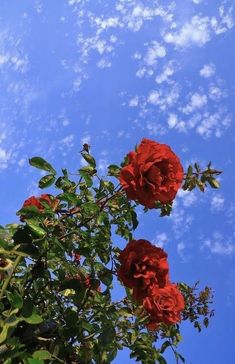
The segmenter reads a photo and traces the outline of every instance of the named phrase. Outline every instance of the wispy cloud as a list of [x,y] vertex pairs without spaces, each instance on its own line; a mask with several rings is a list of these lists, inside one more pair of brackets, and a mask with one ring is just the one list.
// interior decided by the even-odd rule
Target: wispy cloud
[[225,203],[224,197],[220,194],[216,194],[216,195],[212,197],[211,202],[211,211],[214,212],[220,211],[224,209],[224,201]]
[[230,255],[234,253],[235,251],[235,244],[234,237],[229,239],[221,233],[217,232],[216,232],[214,233],[213,233],[212,237],[204,239],[202,242],[201,250],[205,250],[203,249],[209,250],[212,254],[223,255]]
[[200,71],[200,76],[205,77],[203,78],[208,78],[213,76],[215,73],[216,68],[214,64],[212,63],[208,63],[210,64],[204,64]]
[[201,47],[211,40],[214,35],[218,35],[227,31],[233,28],[234,24],[233,14],[234,10],[232,6],[226,9],[224,5],[221,5],[218,10],[219,14],[216,16],[209,17],[209,16],[194,15],[191,19],[185,22],[185,24],[181,25],[176,24],[178,29],[174,31],[169,31],[164,34],[164,39],[166,43],[173,44],[175,47],[180,48],[195,46]]

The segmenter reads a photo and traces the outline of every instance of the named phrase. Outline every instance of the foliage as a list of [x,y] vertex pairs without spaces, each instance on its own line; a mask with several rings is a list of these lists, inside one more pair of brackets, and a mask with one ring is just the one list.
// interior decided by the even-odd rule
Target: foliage
[[[30,159],[30,164],[49,173],[40,179],[38,186],[42,189],[52,186],[59,192],[55,196],[39,197],[40,207],[26,203],[17,214],[21,217],[21,223],[8,225],[0,229],[0,361],[5,364],[23,363],[28,364],[59,363],[100,364],[111,363],[118,351],[126,347],[132,351],[130,357],[143,364],[165,363],[164,354],[168,347],[172,349],[177,362],[185,360],[177,351],[177,346],[181,339],[179,323],[168,325],[161,323],[155,331],[147,330],[149,316],[140,303],[134,300],[131,289],[126,288],[126,297],[119,301],[112,300],[112,290],[117,284],[117,273],[120,266],[119,259],[120,250],[115,243],[116,235],[128,242],[133,239],[133,234],[138,225],[136,209],[138,202],[130,201],[117,179],[119,175],[121,167],[114,165],[109,165],[107,178],[100,177],[96,169],[96,162],[89,149],[89,145],[85,145],[81,153],[87,164],[78,170],[75,176],[71,176],[66,169],[62,169],[62,174],[58,176],[56,170],[44,159],[37,157]],[[197,294],[197,286],[191,288],[182,282],[179,287],[186,303],[181,319],[191,321],[197,329],[201,331],[200,316],[206,327],[213,312],[210,311],[211,293],[209,287]],[[197,186],[202,192],[208,182],[214,189],[219,186],[215,176],[220,173],[209,166],[203,173],[195,163],[196,172],[190,165],[184,179],[183,189],[191,190]],[[157,201],[155,207],[160,210],[162,216],[170,214],[172,205]]]

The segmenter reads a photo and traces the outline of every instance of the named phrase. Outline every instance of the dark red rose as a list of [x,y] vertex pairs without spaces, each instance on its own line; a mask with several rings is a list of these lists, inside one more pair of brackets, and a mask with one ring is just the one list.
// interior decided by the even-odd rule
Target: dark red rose
[[[59,203],[59,200],[48,194],[42,194],[42,195],[38,197],[32,196],[25,200],[23,205],[22,208],[24,208],[30,206],[34,206],[41,212],[42,212],[46,209],[45,208],[42,203],[42,202],[46,202],[53,210],[57,210],[56,209]],[[21,215],[20,218],[21,222],[25,220],[25,215]]]
[[176,284],[169,284],[164,287],[160,288],[156,286],[153,286],[149,289],[148,296],[144,298],[143,303],[144,308],[148,312],[150,316],[150,320],[147,326],[149,329],[153,330],[157,329],[159,323],[164,323],[170,325],[179,322],[181,318],[180,314],[184,308],[184,299],[181,293],[178,288]]
[[157,201],[164,203],[171,203],[174,199],[178,190],[181,186],[184,175],[183,169],[179,159],[168,145],[163,144],[147,139],[143,139],[135,152],[133,151],[128,154],[128,164],[120,170],[119,180],[125,191],[129,199],[137,201],[146,207],[150,208],[154,208]]
[[133,296],[136,300],[140,300],[146,296],[148,288],[152,285],[159,287],[163,287],[169,282],[168,272],[169,268],[167,260],[167,254],[160,248],[153,245],[147,240],[139,239],[141,240],[133,240],[127,244],[124,250],[120,253],[119,258],[121,265],[118,271],[118,276],[125,286],[133,289]]

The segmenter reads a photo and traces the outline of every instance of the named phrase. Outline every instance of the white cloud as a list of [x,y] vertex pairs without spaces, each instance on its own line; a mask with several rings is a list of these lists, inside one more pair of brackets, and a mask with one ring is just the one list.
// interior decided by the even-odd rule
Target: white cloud
[[212,254],[225,255],[229,255],[233,254],[235,250],[235,246],[234,241],[228,240],[225,239],[227,238],[220,233],[216,232],[217,233],[214,233],[212,237],[204,240],[202,243],[201,249],[209,249],[209,250]]
[[18,162],[19,167],[23,167],[26,163],[27,160],[25,158],[21,158]]
[[191,19],[191,21],[183,25],[180,30],[173,33],[171,32],[165,34],[164,39],[167,43],[171,43],[178,47],[187,47],[193,45],[202,46],[208,42],[211,38],[210,29],[210,21],[208,17],[201,17],[197,15]]
[[136,75],[139,78],[141,78],[145,76],[149,77],[153,75],[154,73],[154,71],[150,68],[145,67],[141,67],[141,68],[137,70]]
[[146,128],[149,134],[152,135],[157,136],[162,135],[166,133],[166,129],[159,123],[157,121],[155,122],[150,122],[148,121],[146,125]]
[[162,233],[158,233],[152,241],[154,245],[157,245],[155,246],[163,248],[166,244],[168,240],[168,237],[166,233],[164,232]]
[[173,230],[175,234],[176,238],[179,238],[185,234],[190,228],[194,218],[193,217],[192,215],[187,214],[184,208],[178,206],[177,201],[175,201],[172,212],[169,218],[173,223]]
[[81,146],[85,144],[86,144],[90,145],[91,141],[91,136],[90,135],[86,135],[82,137],[80,141]]
[[148,98],[148,102],[154,105],[158,105],[160,101],[159,102],[160,98],[160,94],[161,95],[160,91],[154,90],[152,90],[149,94]]
[[225,94],[219,87],[213,84],[212,83],[209,87],[209,95],[210,99],[211,99],[215,101],[219,101]]
[[10,158],[10,153],[1,147],[0,148],[0,170],[3,169],[4,169],[8,167],[8,165]]
[[168,123],[169,128],[174,128],[178,123],[178,118],[176,114],[170,114],[167,121]]
[[177,85],[173,85],[172,87],[166,90],[164,90],[164,94],[162,90],[154,90],[150,91],[149,96],[148,94],[147,102],[153,105],[158,106],[161,110],[165,110],[169,107],[174,105],[177,101],[180,95],[178,86]]
[[3,69],[8,68],[14,71],[22,73],[26,72],[28,69],[28,55],[22,47],[22,41],[17,34],[13,34],[7,29],[0,33],[0,69],[3,68]]
[[147,66],[152,66],[156,64],[158,58],[162,58],[166,56],[166,48],[156,41],[153,41],[151,45],[147,50],[146,56],[145,56],[144,60]]
[[100,173],[106,173],[109,163],[110,164],[107,159],[101,158],[98,159],[98,163],[97,167]]
[[194,15],[191,20],[182,25],[180,29],[173,32],[169,32],[164,34],[164,38],[165,42],[173,44],[177,47],[182,48],[191,46],[195,45],[201,47],[211,40],[213,35],[218,35],[227,31],[233,28],[234,24],[233,13],[233,7],[231,7],[226,10],[223,5],[219,7],[219,15],[217,18],[214,16],[210,17],[206,16]]
[[223,210],[224,206],[224,197],[223,199],[222,195],[216,194],[218,195],[213,196],[211,200],[211,211],[214,212]]
[[63,127],[64,126],[68,126],[70,123],[71,122],[67,119],[64,119],[62,122]]
[[69,135],[68,135],[59,141],[59,148],[62,152],[63,157],[64,156],[67,156],[70,149],[71,150],[74,146],[74,136],[75,135],[71,134]]
[[114,27],[114,28],[119,26],[119,18],[117,17],[111,17],[104,19],[97,17],[94,20],[94,21],[99,29],[102,30],[107,30],[109,28]]
[[224,131],[225,130],[230,126],[231,122],[231,117],[228,115],[224,115],[222,111],[218,110],[219,111],[213,114],[207,113],[203,114],[201,123],[197,126],[196,131],[202,136],[206,138],[210,137],[213,132],[216,137],[221,137]]
[[205,64],[200,71],[200,75],[205,78],[207,78],[212,77],[215,73],[216,68],[214,64],[212,63],[208,63],[210,64]]
[[125,3],[120,3],[116,5],[116,9],[122,12],[124,16],[124,20],[127,25],[127,26],[131,31],[136,32],[140,30],[143,25],[145,21],[150,21],[155,18],[157,17],[161,17],[165,22],[171,22],[173,17],[173,15],[171,12],[171,6],[165,9],[159,5],[157,6],[150,7],[144,6],[140,3],[136,5],[136,2],[133,2],[134,5],[130,12],[129,10],[128,12],[128,1],[123,2]]
[[211,26],[215,33],[216,34],[218,35],[223,33],[234,27],[234,23],[233,14],[234,9],[233,7],[229,7],[227,11],[226,10],[223,4],[219,8],[219,14],[220,18],[218,19],[217,19],[214,17],[211,18]]
[[139,97],[138,96],[134,96],[129,102],[129,106],[132,107],[137,107],[139,102]]
[[110,61],[107,59],[103,58],[101,59],[96,63],[97,67],[102,69],[106,68],[110,68],[112,64],[111,61]]
[[182,260],[184,261],[188,260],[189,257],[185,255],[185,251],[186,247],[185,243],[181,241],[181,243],[180,241],[177,245],[177,251]]
[[167,65],[165,65],[162,73],[158,75],[157,75],[155,79],[156,83],[160,84],[166,81],[169,81],[169,78],[175,73],[176,69],[175,65],[174,65],[173,61],[169,61]]
[[196,200],[197,202],[198,200],[194,191],[185,191],[182,189],[180,189],[177,194],[178,199],[179,198],[182,198],[182,202],[184,207],[188,207],[194,204],[195,204]]
[[190,103],[185,107],[182,109],[183,113],[188,114],[195,111],[196,109],[200,109],[201,108],[207,104],[207,96],[204,94],[200,94],[196,92],[197,93],[192,94],[191,97]]
[[71,134],[67,136],[60,140],[62,141],[59,141],[64,145],[62,146],[70,147],[70,148],[74,146],[74,136],[75,135]]

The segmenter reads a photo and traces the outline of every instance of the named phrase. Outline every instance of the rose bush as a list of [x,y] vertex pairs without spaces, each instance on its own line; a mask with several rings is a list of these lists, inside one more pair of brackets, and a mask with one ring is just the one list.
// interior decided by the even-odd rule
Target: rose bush
[[127,165],[122,168],[120,172],[119,180],[125,191],[129,199],[138,201],[141,204],[148,208],[154,208],[157,201],[159,201],[164,204],[168,203],[172,203],[182,183],[184,175],[183,169],[179,159],[168,145],[159,143],[148,139],[143,139],[142,141],[135,151],[130,152],[127,157],[128,161]]
[[[207,286],[203,292],[197,293],[197,285],[191,287],[184,283],[172,284],[169,277],[169,266],[166,252],[143,239],[134,240],[134,232],[138,226],[138,215],[132,199],[152,208],[161,208],[161,217],[172,212],[165,203],[172,202],[182,181],[183,171],[178,157],[165,145],[144,138],[136,151],[129,153],[127,166],[109,165],[107,178],[98,174],[95,158],[90,154],[89,145],[85,144],[81,153],[87,164],[71,175],[64,167],[59,177],[53,166],[42,158],[34,157],[29,160],[31,165],[48,173],[39,180],[38,186],[42,189],[53,186],[53,191],[59,190],[57,195],[44,194],[38,197],[32,196],[25,201],[22,208],[17,213],[22,222],[0,226],[0,362],[4,364],[43,364],[49,363],[80,364],[111,364],[120,349],[129,348],[131,359],[144,364],[165,364],[164,351],[170,346],[177,363],[183,359],[176,349],[180,341],[180,320],[188,320],[200,331],[203,324],[206,328],[213,313],[210,309],[211,291]],[[211,168],[211,162],[204,172],[195,163],[195,171],[190,165],[185,175],[183,189],[190,191],[196,187],[203,191],[207,185],[217,189],[219,185],[215,177],[222,172]],[[126,295],[117,298],[113,291],[116,275],[126,288]],[[121,243],[115,247],[117,234]],[[124,241],[128,242],[125,248],[121,250]],[[122,187],[117,182],[118,178]]]

